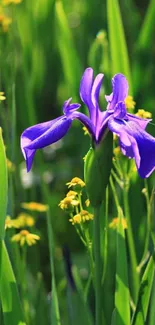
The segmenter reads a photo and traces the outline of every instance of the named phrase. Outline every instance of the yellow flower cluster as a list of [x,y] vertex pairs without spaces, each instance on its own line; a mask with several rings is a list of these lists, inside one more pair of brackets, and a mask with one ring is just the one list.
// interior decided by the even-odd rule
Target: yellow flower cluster
[[[2,101],[6,99],[5,94],[4,96],[4,92],[0,92],[0,101]],[[1,19],[1,15],[0,14],[0,19]],[[0,21],[1,21],[1,20],[0,20]]]
[[[114,218],[110,224],[109,223],[109,228],[116,229],[118,224],[119,219],[118,218]],[[124,229],[127,229],[127,222],[125,218],[121,218],[122,225]]]
[[[0,27],[1,27],[3,32],[7,32],[10,24],[12,23],[12,19],[8,17],[4,14],[1,14],[0,12]],[[4,97],[5,97],[6,96],[1,95]],[[6,98],[2,99],[4,100]]]
[[84,132],[84,135],[89,135],[89,133],[88,129],[84,126],[82,128]]
[[126,99],[125,100],[126,108],[129,110],[133,111],[135,107],[136,103],[133,99],[133,97],[129,95],[129,97],[128,95]]
[[17,228],[30,227],[34,226],[35,222],[34,218],[30,215],[25,213],[20,213],[22,214],[19,214],[17,218],[13,219],[10,218],[10,216],[7,216],[5,222],[5,229],[12,228]]
[[152,113],[144,110],[145,109],[139,109],[137,113],[135,115],[142,118],[147,118],[145,119],[149,118],[152,118]]
[[93,214],[92,214],[85,210],[82,210],[82,211],[71,218],[68,220],[73,224],[71,225],[79,224],[83,222],[90,221],[88,220],[93,220],[93,216],[94,218]]
[[28,202],[30,203],[25,202],[21,204],[21,207],[27,210],[41,212],[47,212],[48,210],[48,205],[40,204],[42,203],[32,202]]
[[37,241],[41,239],[40,238],[38,235],[30,233],[29,231],[25,230],[21,230],[19,233],[14,235],[11,239],[12,242],[19,242],[22,247],[25,243],[26,244],[29,246],[33,246],[31,245],[36,244]]
[[78,201],[75,197],[71,196],[67,196],[62,200],[60,201],[59,205],[62,210],[67,210],[68,212],[68,210],[72,211],[74,208],[75,207],[79,205],[79,199]]
[[65,184],[69,187],[67,188],[74,187],[75,191],[78,191],[82,189],[85,185],[84,181],[77,177],[75,177],[69,182]]
[[119,158],[121,155],[121,150],[119,146],[118,146],[114,148],[113,152],[115,156],[115,157]]

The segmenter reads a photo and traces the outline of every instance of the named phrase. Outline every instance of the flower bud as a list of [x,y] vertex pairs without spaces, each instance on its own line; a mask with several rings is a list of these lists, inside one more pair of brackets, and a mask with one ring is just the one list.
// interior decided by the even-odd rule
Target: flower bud
[[106,188],[108,184],[111,170],[112,166],[113,146],[113,136],[111,132],[108,132],[100,143],[94,148],[90,148],[86,156],[84,170],[84,175],[86,186],[87,191],[90,202],[93,207],[97,207],[97,206],[101,205],[102,201],[104,198]]

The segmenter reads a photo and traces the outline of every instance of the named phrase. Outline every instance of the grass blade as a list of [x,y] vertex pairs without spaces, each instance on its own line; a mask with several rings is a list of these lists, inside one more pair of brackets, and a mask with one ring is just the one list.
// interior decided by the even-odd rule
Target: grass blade
[[2,135],[2,129],[0,128],[0,166],[0,239],[4,239],[5,229],[5,222],[7,203],[7,197],[8,185],[7,172],[6,159],[5,148]]
[[112,69],[111,73],[113,74],[121,72],[122,73],[127,77],[129,83],[130,89],[130,94],[132,94],[132,87],[130,70],[128,52],[125,37],[123,25],[119,6],[118,0],[112,1],[114,0],[107,0],[107,7],[108,13],[107,11],[108,19],[109,38],[112,64]]
[[153,38],[155,30],[155,23],[154,25],[155,17],[155,0],[150,0],[145,18],[139,36],[138,44],[137,44],[139,49],[144,49],[145,51],[150,50],[151,45],[153,45]]
[[16,282],[12,268],[10,261],[5,244],[3,240],[0,240],[0,299],[2,307],[4,322],[5,325],[26,325],[24,319],[20,301],[18,292]]
[[115,325],[130,325],[130,299],[128,283],[127,262],[126,250],[125,235],[122,221],[123,215],[121,208],[119,208],[119,221],[117,231],[117,247],[116,268],[116,280],[115,301],[116,312],[115,317]]
[[154,255],[152,256],[151,256],[144,273],[140,287],[138,301],[137,305],[132,321],[132,325],[137,325],[141,324],[141,325],[145,324],[150,299],[151,291],[153,284],[154,275],[155,271],[155,259]]

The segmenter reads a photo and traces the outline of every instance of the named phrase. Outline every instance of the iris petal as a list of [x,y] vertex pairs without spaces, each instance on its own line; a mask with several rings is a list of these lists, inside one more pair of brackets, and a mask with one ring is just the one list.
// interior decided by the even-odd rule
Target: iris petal
[[137,168],[140,176],[143,178],[149,177],[155,168],[155,139],[145,131],[143,129],[140,125],[133,121],[127,121],[117,120],[112,117],[111,117],[108,122],[108,126],[111,131],[117,134],[120,138],[120,145],[123,153],[129,157],[130,158],[134,158],[136,163]]
[[31,127],[30,127],[23,132],[21,136],[21,147],[24,157],[26,160],[27,165],[27,169],[30,170],[31,168],[35,152],[38,149],[40,149],[53,143],[57,141],[63,137],[67,132],[71,124],[72,120],[63,116],[61,116],[51,121],[43,123],[38,124]]
[[108,103],[108,105],[107,109],[109,110],[113,110],[115,109],[115,105],[120,101],[124,101],[126,98],[128,94],[128,82],[124,75],[120,74],[116,74],[113,78],[112,81],[112,85],[113,91],[111,95],[105,97]]
[[86,106],[87,104],[89,111],[91,117],[92,103],[91,98],[91,94],[93,82],[93,69],[91,68],[87,68],[84,73],[81,80],[80,87],[80,95],[81,99]]

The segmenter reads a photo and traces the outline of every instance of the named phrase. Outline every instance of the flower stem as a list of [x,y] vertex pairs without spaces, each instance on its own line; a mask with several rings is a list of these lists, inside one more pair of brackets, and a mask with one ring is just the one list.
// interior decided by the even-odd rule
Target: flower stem
[[136,303],[137,295],[139,288],[139,276],[137,270],[137,259],[135,249],[134,241],[133,237],[132,228],[131,224],[129,207],[128,196],[128,189],[125,185],[124,187],[123,193],[124,207],[125,216],[127,220],[127,237],[129,248],[129,252],[131,261],[132,275],[132,283],[133,281],[132,291],[134,303]]
[[95,264],[94,274],[95,294],[95,325],[101,325],[102,323],[102,319],[101,292],[101,259],[100,240],[100,207],[96,207],[95,209],[94,207],[94,235],[93,233],[94,239],[94,266]]

